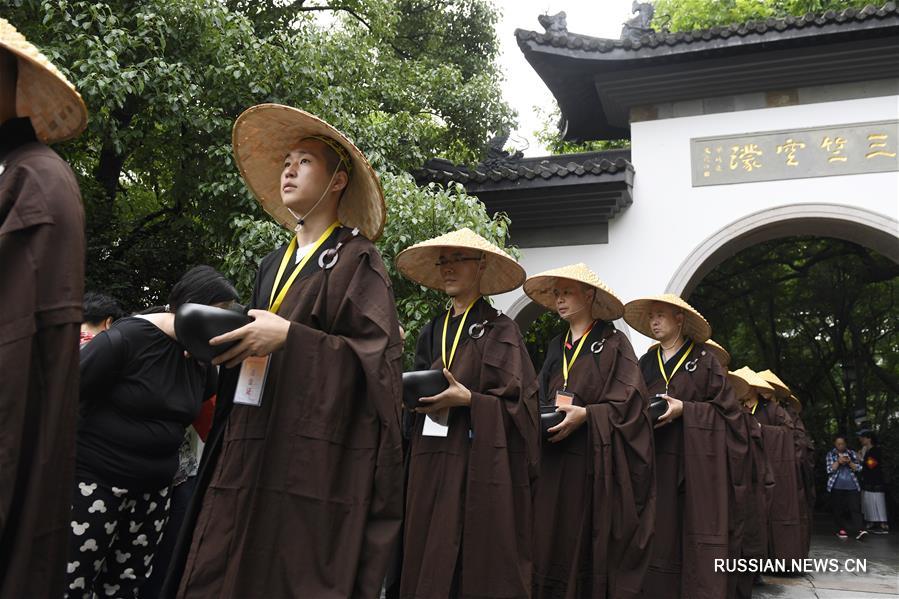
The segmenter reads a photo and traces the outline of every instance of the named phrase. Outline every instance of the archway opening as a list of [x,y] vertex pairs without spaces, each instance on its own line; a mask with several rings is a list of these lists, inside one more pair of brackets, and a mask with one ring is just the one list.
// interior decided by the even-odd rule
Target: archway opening
[[[772,369],[785,381],[803,403],[802,418],[820,454],[830,449],[834,433],[848,434],[851,441],[860,428],[873,428],[879,432],[885,451],[899,452],[899,260],[874,249],[877,232],[864,230],[864,245],[845,239],[859,234],[857,222],[840,229],[840,238],[820,235],[782,235],[735,250],[747,237],[739,237],[712,254],[709,260],[717,264],[700,266],[688,280],[686,298],[712,323],[715,340],[725,346],[733,357],[732,369],[747,365],[756,370]],[[815,230],[815,222],[793,223],[789,229],[776,228],[774,232]],[[747,236],[773,234],[769,231],[747,232]],[[894,236],[891,249],[896,251],[899,241]],[[829,232],[835,223],[827,222]]]

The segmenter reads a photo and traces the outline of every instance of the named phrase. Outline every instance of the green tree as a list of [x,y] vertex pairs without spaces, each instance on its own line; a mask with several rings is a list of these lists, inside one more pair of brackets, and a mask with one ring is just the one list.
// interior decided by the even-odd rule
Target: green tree
[[[488,0],[338,0],[328,3],[282,0],[150,0],[143,2],[68,0],[0,0],[3,15],[44,52],[76,83],[91,113],[87,133],[57,148],[78,174],[87,213],[87,287],[117,295],[130,310],[161,303],[173,283],[191,264],[206,263],[225,268],[246,295],[259,258],[285,236],[264,214],[241,181],[231,155],[231,126],[245,108],[263,102],[285,103],[318,114],[349,135],[365,152],[384,179],[391,219],[382,244],[389,261],[397,235],[411,243],[445,230],[411,226],[395,219],[437,203],[448,216],[435,224],[442,226],[462,224],[498,232],[490,238],[504,243],[506,219],[490,219],[480,204],[456,190],[418,189],[405,172],[436,155],[462,163],[476,160],[486,139],[512,123],[513,113],[501,97],[494,30],[495,12]],[[418,294],[395,281],[403,293]],[[411,299],[399,294],[400,305]]]
[[779,18],[790,15],[801,16],[810,13],[816,14],[831,10],[841,11],[847,8],[862,8],[871,3],[871,0],[655,0],[654,5],[655,10],[652,27],[658,31],[665,29],[669,31],[689,31],[771,18]]

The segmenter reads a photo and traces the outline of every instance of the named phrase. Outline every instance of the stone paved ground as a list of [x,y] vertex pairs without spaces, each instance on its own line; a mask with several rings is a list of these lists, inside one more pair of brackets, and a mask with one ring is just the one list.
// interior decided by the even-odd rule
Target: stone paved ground
[[763,577],[766,584],[754,588],[753,599],[876,599],[899,598],[899,531],[888,535],[868,535],[861,541],[839,539],[835,536],[830,519],[823,515],[816,520],[810,554],[810,558],[837,558],[841,564],[848,558],[867,559],[867,571],[863,573],[810,573],[795,577],[767,575]]

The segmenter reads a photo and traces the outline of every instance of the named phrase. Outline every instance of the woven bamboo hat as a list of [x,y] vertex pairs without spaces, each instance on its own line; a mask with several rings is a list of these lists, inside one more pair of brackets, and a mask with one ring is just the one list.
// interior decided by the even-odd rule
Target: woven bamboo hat
[[236,119],[232,133],[233,151],[241,174],[250,189],[266,211],[282,225],[293,231],[296,220],[281,200],[280,181],[284,158],[301,140],[313,137],[323,137],[337,143],[337,155],[346,154],[349,158],[349,180],[341,198],[338,210],[338,218],[343,225],[359,229],[368,239],[374,241],[380,237],[386,221],[386,207],[383,192],[377,175],[361,151],[339,131],[318,117],[297,108],[276,104],[261,104],[247,109]]
[[801,412],[802,410],[802,404],[798,397],[794,394],[791,393],[789,397],[790,401],[793,403],[795,408],[796,408],[797,412]]
[[725,348],[713,340],[709,339],[704,342],[705,347],[718,359],[720,364],[726,368],[731,363],[731,357]]
[[748,367],[745,366],[733,372],[734,375],[742,379],[752,388],[759,392],[774,393],[774,388],[769,383],[756,372]]
[[558,278],[583,283],[592,287],[596,290],[591,312],[593,318],[608,321],[616,320],[622,316],[624,309],[623,303],[607,285],[588,267],[582,263],[578,263],[542,272],[527,279],[524,284],[524,291],[533,301],[555,312],[556,304],[553,288]]
[[750,388],[750,386],[746,380],[734,372],[729,371],[727,375],[728,381],[733,389],[736,397],[740,399],[747,395]]
[[464,228],[413,245],[399,253],[396,259],[397,268],[406,277],[424,286],[442,291],[444,287],[439,268],[435,265],[442,251],[448,248],[468,249],[482,251],[486,264],[481,280],[479,291],[482,295],[494,295],[510,291],[522,285],[526,276],[523,268],[507,253],[468,228]]
[[21,117],[29,117],[38,138],[46,144],[67,140],[80,134],[87,125],[87,109],[79,93],[61,72],[32,44],[5,19],[0,18],[0,47],[18,57],[18,74],[16,92],[16,114]]
[[787,399],[791,395],[791,391],[781,379],[774,373],[771,370],[767,369],[758,373],[760,377],[767,381],[774,390],[777,398]]
[[649,316],[653,303],[658,302],[664,303],[683,311],[684,319],[683,334],[697,343],[703,343],[711,337],[711,327],[704,317],[688,303],[678,296],[673,294],[663,294],[661,295],[644,297],[628,302],[624,307],[624,318],[628,325],[647,337],[653,338],[650,326]]

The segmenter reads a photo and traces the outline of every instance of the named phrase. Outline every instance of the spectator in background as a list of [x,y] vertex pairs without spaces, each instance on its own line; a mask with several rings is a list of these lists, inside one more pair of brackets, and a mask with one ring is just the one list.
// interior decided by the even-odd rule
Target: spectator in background
[[834,520],[838,530],[837,535],[842,539],[848,538],[848,533],[854,533],[856,540],[860,540],[868,533],[863,529],[860,504],[860,485],[858,479],[858,472],[863,468],[856,452],[848,448],[845,437],[839,434],[834,440],[834,446],[826,456],[826,467],[828,475],[827,490],[830,495]]
[[858,431],[858,436],[862,446],[860,453],[863,468],[860,475],[862,513],[869,531],[876,534],[887,534],[889,529],[885,495],[886,489],[886,483],[882,459],[882,454],[874,432],[868,429]]
[[82,347],[99,333],[108,329],[117,320],[125,315],[118,301],[107,295],[88,291],[84,296],[83,305],[83,321],[81,325],[80,343]]
[[163,534],[168,515],[171,485],[179,465],[179,451],[186,429],[201,413],[201,405],[216,392],[216,369],[187,355],[174,336],[174,311],[187,302],[226,307],[238,297],[233,285],[210,266],[197,266],[186,273],[172,289],[165,311],[121,319],[85,346],[80,355],[80,389],[81,417],[78,423],[75,478],[67,574],[67,597],[90,598],[94,596],[137,597],[138,590],[150,573],[156,547]]

